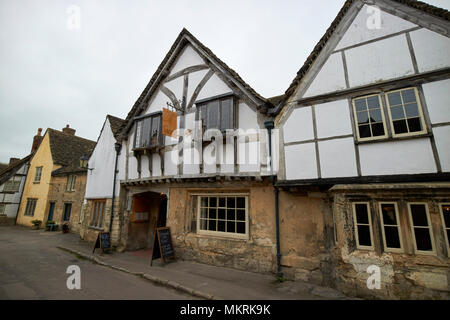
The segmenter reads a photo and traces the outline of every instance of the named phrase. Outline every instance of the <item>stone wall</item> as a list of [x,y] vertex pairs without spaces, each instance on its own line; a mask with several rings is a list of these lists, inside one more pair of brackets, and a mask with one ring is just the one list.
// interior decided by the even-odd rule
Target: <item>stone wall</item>
[[[438,203],[447,202],[450,197],[450,187],[434,187],[395,185],[390,185],[383,187],[373,186],[335,187],[332,193],[334,202],[333,206],[338,240],[333,252],[336,275],[335,284],[338,289],[349,295],[366,298],[397,299],[449,299],[450,287],[450,265]],[[406,209],[406,202],[427,202],[431,220],[436,252],[435,254],[421,254],[415,252],[410,224]],[[384,249],[377,201],[398,201],[400,226],[402,232],[403,246],[403,253],[384,252]],[[372,216],[374,250],[357,250],[356,245],[351,201],[370,201]],[[367,282],[370,275],[366,269],[372,265],[379,267],[381,272],[381,289],[368,289]]]

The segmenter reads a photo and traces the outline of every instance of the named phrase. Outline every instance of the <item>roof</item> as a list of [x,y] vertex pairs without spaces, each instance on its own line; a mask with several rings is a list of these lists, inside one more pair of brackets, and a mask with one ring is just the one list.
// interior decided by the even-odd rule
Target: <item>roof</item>
[[120,129],[122,125],[125,120],[122,119],[111,115],[107,115],[107,118],[109,121],[112,133],[113,133],[115,139],[118,141],[120,140]]
[[86,168],[80,168],[80,159],[84,154],[85,156],[89,155],[95,146],[96,142],[73,135],[67,134],[60,131],[48,128],[47,132],[49,136],[49,141],[53,162],[56,164],[62,165],[62,168],[53,171],[52,175],[80,172],[86,171]]
[[17,170],[19,170],[22,165],[28,162],[31,158],[33,154],[29,154],[29,155],[17,161],[12,163],[2,170],[0,170],[0,184],[1,184],[10,179],[11,176],[14,175]]
[[[281,106],[288,100],[305,76],[317,58],[318,57],[340,23],[345,16],[349,9],[357,0],[347,0],[323,36],[316,45],[300,69],[288,88],[284,93]],[[409,6],[409,7],[420,10],[424,12],[445,20],[450,21],[450,12],[447,10],[433,6],[423,2],[414,0],[392,0],[392,1]],[[270,113],[278,114],[281,110],[280,107]]]
[[[248,84],[239,76],[239,74],[229,67],[213,53],[210,49],[205,46],[188,31],[187,29],[183,28],[163,60],[151,78],[149,82],[131,109],[122,125],[120,129],[121,135],[125,135],[128,128],[130,120],[136,115],[143,111],[146,104],[156,90],[160,81],[164,78],[165,74],[164,71],[170,69],[184,46],[190,41],[185,38],[188,38],[199,47],[234,78],[241,85],[251,94],[259,100],[261,101],[262,105],[266,111],[269,107],[273,107],[268,100],[260,95]],[[180,48],[176,53],[176,51],[176,50],[180,44]],[[159,77],[162,73],[164,77]]]

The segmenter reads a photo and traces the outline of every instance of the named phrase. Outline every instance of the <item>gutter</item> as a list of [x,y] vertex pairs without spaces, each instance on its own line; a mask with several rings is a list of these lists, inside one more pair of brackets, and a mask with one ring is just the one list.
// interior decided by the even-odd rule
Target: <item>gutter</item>
[[272,154],[272,137],[271,132],[274,127],[274,120],[269,120],[264,123],[265,127],[268,131],[269,149],[270,170],[271,172],[270,179],[274,188],[275,211],[276,233],[276,238],[277,260],[277,277],[282,279],[283,275],[281,269],[281,256],[280,239],[279,216],[279,190],[275,183],[276,178],[273,173]]

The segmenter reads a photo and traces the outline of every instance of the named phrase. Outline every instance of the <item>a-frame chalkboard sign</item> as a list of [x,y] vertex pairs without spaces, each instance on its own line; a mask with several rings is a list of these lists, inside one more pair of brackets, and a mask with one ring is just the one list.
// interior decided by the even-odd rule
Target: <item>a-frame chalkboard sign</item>
[[161,227],[156,229],[157,244],[156,246],[156,242],[154,246],[160,252],[153,252],[151,259],[152,259],[151,264],[152,266],[153,259],[161,257],[164,263],[170,262],[171,261],[175,261],[175,256],[171,238],[170,227]]
[[93,253],[94,253],[96,248],[101,248],[103,253],[105,250],[109,250],[111,245],[110,240],[110,233],[108,232],[99,232],[94,246]]

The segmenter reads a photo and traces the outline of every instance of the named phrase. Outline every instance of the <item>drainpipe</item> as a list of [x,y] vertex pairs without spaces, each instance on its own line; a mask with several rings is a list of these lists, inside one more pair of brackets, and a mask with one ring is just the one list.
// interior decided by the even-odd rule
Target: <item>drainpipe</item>
[[270,177],[270,180],[274,188],[275,212],[276,232],[276,237],[277,259],[277,277],[282,278],[283,274],[281,270],[281,255],[280,240],[279,217],[279,191],[275,184],[275,176],[273,172],[272,153],[272,137],[271,132],[274,127],[274,122],[275,121],[271,120],[264,123],[265,127],[268,131],[269,153]]
[[110,235],[112,232],[112,228],[114,212],[115,193],[116,185],[117,167],[118,161],[118,157],[120,153],[121,148],[121,144],[118,142],[116,142],[114,146],[116,151],[115,164],[114,174],[113,183],[112,202],[110,220],[109,231]]

